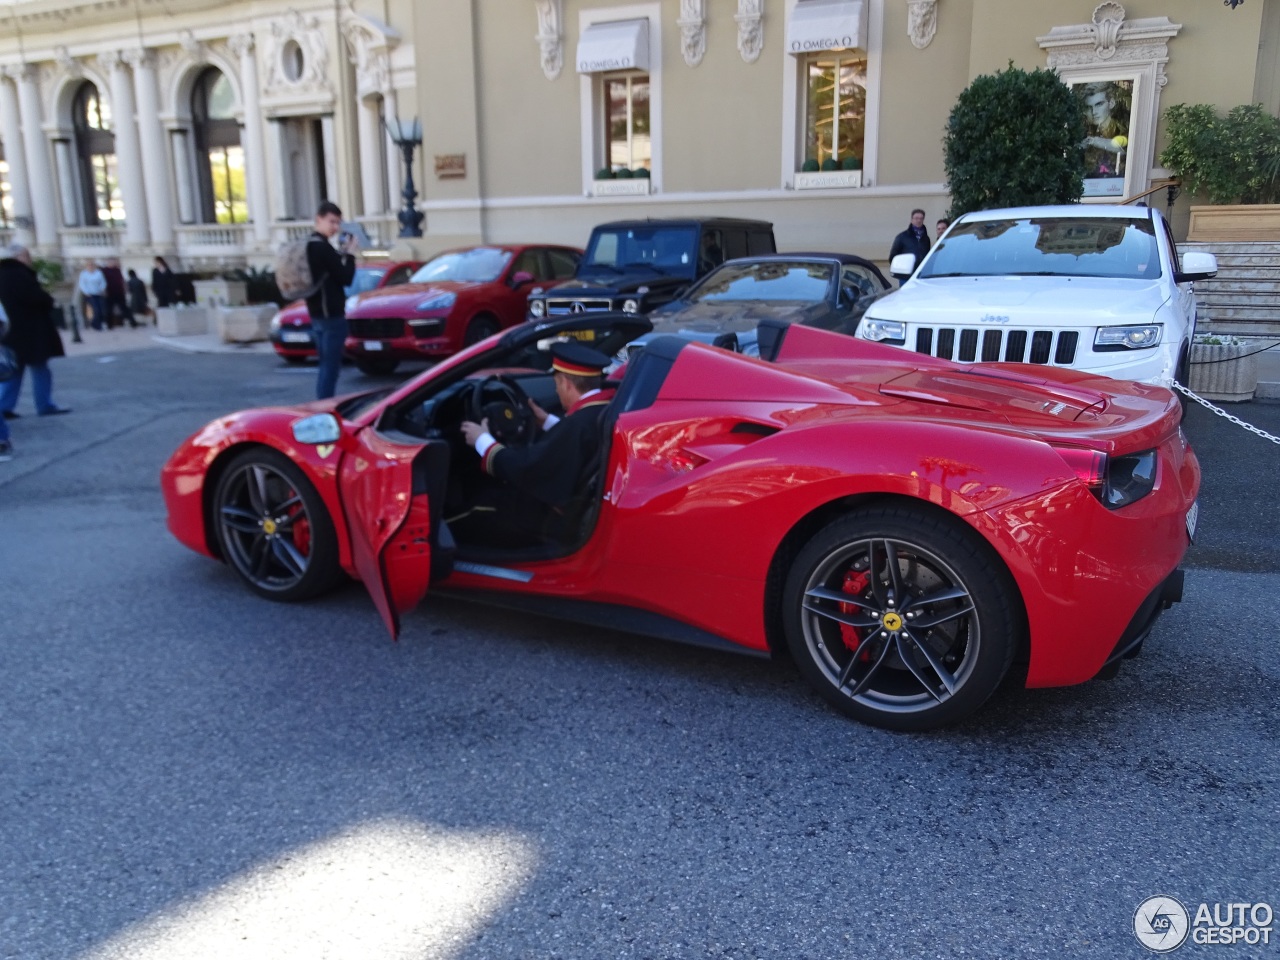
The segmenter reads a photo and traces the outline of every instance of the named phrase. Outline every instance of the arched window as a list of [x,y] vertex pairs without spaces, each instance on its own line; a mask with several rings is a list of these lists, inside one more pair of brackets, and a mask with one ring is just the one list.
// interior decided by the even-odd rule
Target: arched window
[[242,223],[248,221],[248,208],[246,199],[244,154],[240,144],[240,126],[234,117],[234,94],[230,83],[222,72],[215,68],[208,68],[197,79],[192,96],[192,115],[195,143],[201,219],[207,223]]
[[80,179],[82,209],[86,225],[117,225],[124,222],[125,212],[119,186],[109,104],[102,102],[97,87],[87,80],[77,90],[72,106],[72,117]]

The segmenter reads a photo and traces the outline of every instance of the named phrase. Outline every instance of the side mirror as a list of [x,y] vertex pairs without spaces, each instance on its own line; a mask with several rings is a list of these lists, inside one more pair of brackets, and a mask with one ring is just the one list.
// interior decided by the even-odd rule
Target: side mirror
[[533,274],[526,271],[518,271],[511,277],[511,286],[518,287],[528,283],[532,282],[536,279]]
[[909,277],[914,271],[916,267],[916,258],[914,254],[908,253],[902,253],[892,258],[890,265],[890,273],[896,277]]
[[1216,275],[1218,268],[1216,258],[1213,254],[1197,251],[1193,251],[1183,254],[1182,259],[1181,271],[1175,271],[1174,277],[1175,283],[1192,282],[1211,278]]
[[330,444],[335,443],[341,438],[341,424],[335,415],[331,413],[320,413],[301,419],[292,424],[292,433],[295,441],[302,444],[313,445]]

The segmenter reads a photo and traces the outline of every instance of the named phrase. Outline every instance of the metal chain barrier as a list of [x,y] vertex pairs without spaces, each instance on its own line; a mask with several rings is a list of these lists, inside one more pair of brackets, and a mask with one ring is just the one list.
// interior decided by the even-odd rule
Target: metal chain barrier
[[1175,380],[1170,384],[1174,389],[1200,404],[1215,414],[1224,418],[1248,431],[1276,444],[1280,444],[1280,438],[1244,421],[1196,394],[1187,387]]

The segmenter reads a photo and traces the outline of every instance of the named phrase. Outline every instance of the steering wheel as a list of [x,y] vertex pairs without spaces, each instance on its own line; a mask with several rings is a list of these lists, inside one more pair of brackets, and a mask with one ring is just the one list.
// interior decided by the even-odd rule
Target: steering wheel
[[490,375],[472,385],[467,401],[467,417],[478,424],[487,418],[490,432],[498,442],[510,446],[521,446],[531,444],[536,434],[536,423],[533,413],[528,404],[528,396],[515,379],[505,375]]

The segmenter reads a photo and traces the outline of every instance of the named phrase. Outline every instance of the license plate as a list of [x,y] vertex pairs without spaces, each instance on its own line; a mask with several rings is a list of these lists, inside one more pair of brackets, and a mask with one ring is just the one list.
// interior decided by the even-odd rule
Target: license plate
[[281,333],[281,341],[287,343],[311,343],[311,335],[305,332],[290,332],[286,331]]
[[364,341],[363,347],[365,351],[380,351],[384,349],[384,345],[381,341],[372,340],[368,341]]
[[1190,538],[1194,543],[1194,539],[1198,521],[1199,506],[1198,501],[1193,503],[1188,512],[1186,518],[1186,526]]
[[566,335],[575,339],[588,342],[596,340],[596,331],[592,329],[587,330],[573,331],[566,331]]

